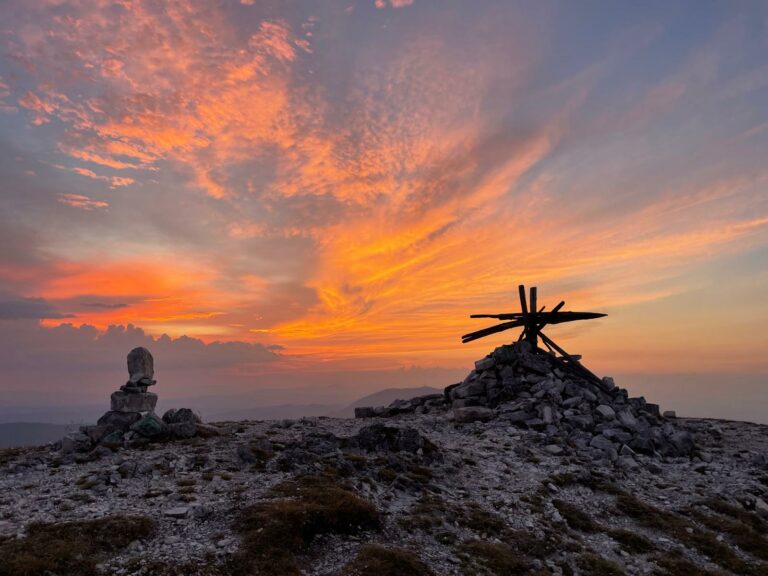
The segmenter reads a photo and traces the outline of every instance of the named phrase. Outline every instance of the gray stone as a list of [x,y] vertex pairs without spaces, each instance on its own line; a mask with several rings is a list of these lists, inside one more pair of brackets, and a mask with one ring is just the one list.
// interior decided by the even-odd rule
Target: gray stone
[[189,512],[189,507],[179,506],[181,507],[176,507],[168,509],[164,511],[164,515],[168,517],[175,518],[185,518]]
[[595,408],[595,412],[601,416],[605,420],[613,420],[615,417],[615,411],[609,405],[601,404]]
[[546,446],[545,447],[545,451],[553,455],[558,455],[562,454],[565,450],[560,446],[555,444],[551,444]]
[[630,413],[628,409],[624,409],[617,413],[617,418],[620,424],[626,428],[631,431],[635,431],[637,428],[637,421],[635,417]]
[[86,452],[91,450],[93,443],[89,437],[81,432],[69,432],[61,441],[61,450],[63,453]]
[[541,412],[541,417],[545,424],[551,424],[554,420],[552,407],[548,405],[544,405]]
[[453,409],[454,422],[465,423],[478,421],[485,422],[490,420],[495,416],[495,412],[489,408],[479,407],[466,407],[462,408]]
[[663,417],[669,419],[675,419],[676,417],[676,412],[672,410],[668,410],[663,412]]
[[573,397],[566,399],[562,404],[564,408],[568,408],[573,407],[577,405],[582,402],[582,400],[581,396],[573,396]]
[[616,386],[613,378],[611,377],[603,377],[601,381],[602,383],[601,387],[605,390],[609,391],[613,390]]
[[503,413],[501,417],[505,420],[513,424],[517,423],[521,423],[536,417],[531,413],[524,410],[519,410],[513,412]]
[[565,421],[581,429],[586,430],[591,430],[594,426],[594,419],[589,415],[574,415],[565,417]]
[[127,357],[127,364],[129,375],[129,383],[136,384],[141,383],[144,385],[151,385],[155,383],[153,379],[154,375],[153,358],[150,352],[146,348],[138,347],[130,351]]
[[487,370],[495,366],[496,363],[494,358],[492,356],[481,359],[475,362],[475,370],[478,371]]
[[590,442],[590,446],[604,451],[615,450],[615,447],[612,441],[602,435],[595,435]]
[[156,394],[152,393],[129,393],[122,391],[114,391],[111,396],[111,410],[117,412],[152,412],[156,406],[158,398]]
[[452,397],[456,399],[479,396],[485,394],[486,388],[486,380],[482,379],[475,379],[473,380],[467,381],[454,388],[452,392]]

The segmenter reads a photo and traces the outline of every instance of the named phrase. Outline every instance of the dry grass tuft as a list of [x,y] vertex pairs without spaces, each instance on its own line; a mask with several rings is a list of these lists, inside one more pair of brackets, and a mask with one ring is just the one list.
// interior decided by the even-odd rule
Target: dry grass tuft
[[237,561],[242,573],[256,572],[261,575],[287,576],[301,574],[295,554],[305,551],[315,537],[324,534],[353,534],[380,527],[379,513],[373,505],[325,477],[306,477],[298,480],[284,483],[273,489],[271,494],[275,499],[262,502],[244,510],[235,526],[242,536],[242,545]]
[[340,576],[433,576],[433,572],[413,552],[398,548],[390,548],[378,545],[363,545],[356,558],[344,567]]
[[48,576],[53,573],[59,576],[91,576],[97,574],[96,564],[109,555],[125,547],[132,541],[151,537],[154,532],[154,523],[150,518],[141,516],[109,516],[102,519],[54,524],[33,524],[29,527],[27,537],[6,542],[0,546],[0,576]]

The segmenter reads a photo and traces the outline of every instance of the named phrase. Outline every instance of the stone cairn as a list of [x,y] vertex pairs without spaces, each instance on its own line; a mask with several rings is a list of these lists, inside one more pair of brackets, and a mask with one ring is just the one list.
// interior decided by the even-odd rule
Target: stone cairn
[[98,420],[96,425],[82,426],[79,432],[70,433],[61,440],[61,448],[64,453],[81,453],[116,449],[122,447],[140,447],[153,441],[214,435],[218,433],[215,427],[203,424],[199,416],[188,408],[174,409],[168,410],[161,419],[154,411],[158,400],[157,395],[147,391],[149,386],[155,385],[153,356],[145,347],[137,347],[130,351],[127,357],[129,380],[111,395],[111,409]]
[[[579,356],[569,355],[540,331],[545,324],[603,316],[594,313],[558,312],[563,302],[550,313],[534,315],[527,312],[523,289],[521,285],[522,313],[475,316],[500,318],[509,322],[463,336],[465,342],[512,327],[524,326],[526,330],[515,344],[499,346],[490,354],[475,363],[475,367],[463,381],[445,388],[443,395],[431,395],[396,401],[386,407],[362,407],[355,410],[356,417],[389,417],[405,413],[423,413],[451,409],[455,423],[485,422],[496,420],[543,433],[551,444],[547,448],[553,455],[572,450],[613,461],[620,459],[631,468],[637,453],[662,458],[692,456],[696,449],[692,435],[674,424],[674,412],[660,413],[659,406],[648,402],[642,397],[632,398],[609,377],[598,378],[578,362]],[[550,350],[543,350],[535,345],[539,337],[549,344]],[[532,310],[536,310],[535,287],[532,291]]]

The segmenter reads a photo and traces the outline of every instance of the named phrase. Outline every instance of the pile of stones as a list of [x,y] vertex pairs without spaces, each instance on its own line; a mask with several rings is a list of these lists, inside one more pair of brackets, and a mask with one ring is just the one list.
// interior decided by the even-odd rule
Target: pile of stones
[[660,458],[692,456],[696,450],[692,435],[675,425],[673,412],[661,413],[658,405],[647,402],[643,397],[632,398],[609,377],[597,380],[588,377],[573,366],[568,366],[546,351],[533,347],[525,340],[511,345],[501,346],[479,361],[463,382],[446,387],[442,399],[432,395],[394,403],[384,408],[359,408],[355,417],[388,417],[404,413],[452,409],[453,420],[458,423],[498,420],[543,433],[554,443],[550,445],[552,453],[560,453],[570,448],[614,461],[624,456],[632,457],[639,453]]
[[96,425],[81,426],[79,431],[68,434],[61,440],[60,446],[63,453],[84,453],[96,450],[114,450],[121,447],[138,447],[160,440],[216,435],[218,431],[215,427],[203,424],[199,416],[190,409],[186,408],[168,410],[161,418],[154,412],[158,398],[156,394],[147,391],[148,387],[156,384],[154,377],[154,364],[152,354],[145,348],[140,347],[132,349],[127,357],[129,380],[111,395],[111,409],[98,420]]

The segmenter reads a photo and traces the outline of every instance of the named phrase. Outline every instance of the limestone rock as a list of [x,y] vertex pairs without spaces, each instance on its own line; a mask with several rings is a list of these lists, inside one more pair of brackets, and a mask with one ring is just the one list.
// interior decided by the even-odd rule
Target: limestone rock
[[111,398],[111,410],[117,412],[150,412],[154,411],[158,398],[156,394],[147,392],[143,393],[131,393],[120,390],[112,393]]
[[153,379],[154,375],[153,357],[149,351],[143,347],[137,347],[130,351],[127,357],[127,364],[129,375],[129,383],[136,384],[151,385],[155,383]]
[[613,420],[615,417],[615,411],[609,406],[604,404],[600,404],[595,408],[595,412],[599,415],[605,420]]
[[61,449],[63,453],[84,452],[91,450],[93,444],[89,437],[81,432],[71,432],[64,437],[61,442]]

